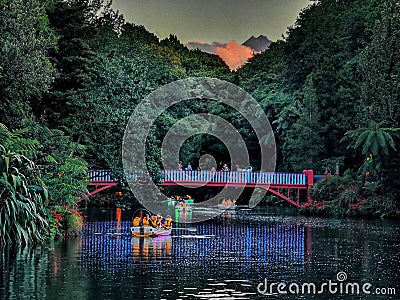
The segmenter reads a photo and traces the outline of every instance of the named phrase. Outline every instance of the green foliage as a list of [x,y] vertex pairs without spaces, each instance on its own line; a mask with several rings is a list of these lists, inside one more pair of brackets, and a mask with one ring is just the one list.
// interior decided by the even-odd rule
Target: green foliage
[[29,110],[29,104],[28,100],[31,95],[39,96],[48,89],[54,74],[54,69],[50,62],[48,55],[49,49],[53,48],[56,38],[53,31],[49,26],[47,17],[44,9],[45,1],[33,0],[21,1],[23,0],[5,0],[0,2],[0,100],[0,114],[2,117],[2,122],[13,127],[21,126],[21,122],[26,118]]
[[[3,125],[0,128],[3,139],[0,145],[0,241],[3,243],[11,243],[23,245],[34,244],[44,241],[49,227],[46,221],[47,215],[46,200],[47,202],[47,191],[39,176],[37,167],[32,160],[25,156],[18,153],[18,150],[10,140],[13,139],[13,132],[7,131]],[[13,145],[14,149],[7,148],[3,145]],[[29,149],[35,149],[30,144]],[[23,144],[21,138],[18,143]],[[21,150],[25,150],[23,146]]]
[[86,184],[88,180],[87,165],[83,159],[77,158],[67,157],[63,163],[58,165],[53,171],[49,171],[43,176],[43,180],[48,188],[49,192],[50,202],[51,205],[60,205],[64,204],[73,205],[81,198],[81,192],[87,191]]
[[38,154],[39,142],[34,139],[28,139],[23,136],[28,132],[28,128],[21,129],[9,130],[4,124],[0,123],[0,139],[5,150],[11,152],[18,152],[18,154],[31,158]]
[[87,163],[82,157],[85,153],[85,147],[78,142],[74,142],[60,130],[52,129],[32,122],[30,129],[30,134],[38,140],[41,146],[40,153],[37,157],[42,173],[42,179],[49,191],[49,205],[74,205],[80,198],[80,194],[87,192],[86,185],[88,181]]
[[393,201],[393,198],[386,195],[376,194],[378,193],[373,193],[367,198],[368,200],[367,202],[363,203],[362,208],[363,214],[366,215],[384,218],[385,217],[398,217],[400,214],[400,209],[398,203],[395,201]]
[[286,158],[289,169],[294,170],[312,169],[319,170],[322,168],[322,163],[321,158],[327,157],[327,156],[324,138],[320,133],[320,128],[324,126],[324,121],[321,116],[322,114],[317,104],[318,100],[314,83],[315,78],[311,75],[307,81],[304,90],[303,102],[300,104],[298,121],[294,123],[292,127],[287,133],[285,146],[283,150]]
[[304,211],[310,213],[331,215],[344,216],[368,216],[385,217],[400,216],[400,208],[392,198],[385,196],[380,193],[380,187],[378,183],[364,183],[360,181],[354,172],[346,171],[343,177],[333,176],[316,182],[313,187],[311,195],[312,195],[313,201],[310,206],[306,207]]
[[[30,244],[42,242],[47,239],[60,236],[62,227],[57,222],[55,216],[48,213],[49,208],[55,205],[74,205],[80,198],[79,191],[86,191],[86,184],[88,179],[86,163],[82,158],[76,157],[72,153],[78,153],[82,150],[80,146],[70,141],[60,130],[52,130],[32,122],[30,130],[26,129],[9,131],[4,125],[0,123],[1,153],[0,172],[1,176],[0,183],[0,193],[1,197],[0,210],[0,216],[2,227],[1,237],[3,241],[19,244]],[[40,140],[25,138],[28,134]],[[32,159],[40,163],[39,168]]]
[[384,125],[381,123],[377,124],[376,122],[371,120],[368,127],[359,128],[355,130],[347,131],[342,141],[351,140],[349,147],[356,149],[360,149],[362,155],[366,156],[371,154],[373,156],[379,156],[384,154],[389,155],[389,149],[397,150],[396,149],[392,135],[395,135],[400,129],[400,128],[384,128],[380,126]]
[[379,123],[383,121],[389,124],[393,127],[400,127],[400,109],[399,87],[398,89],[400,70],[400,53],[399,49],[400,45],[400,4],[396,1],[390,0],[384,2],[384,8],[382,14],[382,18],[377,22],[371,42],[362,52],[359,68],[364,80],[362,88],[362,101],[358,117],[360,123],[365,126],[371,118]]
[[[139,56],[111,56],[99,54],[88,74],[90,79],[85,84],[85,91],[70,95],[69,105],[75,113],[70,115],[67,122],[72,133],[80,134],[83,141],[89,145],[88,152],[96,155],[98,164],[105,164],[117,174],[122,172],[121,156],[121,145],[125,126],[136,105],[147,95],[161,85],[173,80],[169,67],[163,67],[163,61],[149,55],[149,60],[153,61],[154,66],[149,68],[149,62],[145,61]],[[85,125],[88,121],[91,125],[90,129]]]
[[381,127],[383,122],[378,124],[374,121],[371,120],[368,127],[358,128],[358,129],[347,132],[341,142],[347,142],[349,146],[348,147],[353,149],[360,150],[361,155],[365,157],[364,163],[360,166],[359,170],[361,174],[361,178],[370,181],[375,181],[380,187],[382,182],[381,181],[382,161],[383,157],[388,155],[391,150],[395,151],[396,149],[393,137],[398,136],[398,132],[400,128],[385,128]]
[[67,237],[78,236],[80,233],[83,226],[83,217],[81,213],[77,207],[66,205],[61,206],[54,206],[53,210],[55,230],[55,238],[61,233],[62,236]]
[[228,66],[223,62],[221,58],[215,55],[203,52],[197,49],[193,50],[188,50],[173,34],[160,42],[160,55],[167,57],[173,57],[173,61],[182,68],[185,76],[190,77],[212,77],[227,80],[231,79],[231,73]]
[[313,202],[306,210],[318,213],[336,215],[341,216],[351,214],[351,209],[353,204],[357,204],[359,188],[359,184],[357,181],[354,173],[348,172],[343,177],[337,176],[332,176],[316,182],[313,187],[311,194]]
[[[14,129],[10,131],[0,123],[0,136],[4,156],[2,165],[5,173],[10,172],[13,163],[16,167],[14,175],[21,178],[13,192],[36,201],[40,191],[18,192],[40,178],[49,190],[48,205],[60,207],[72,206],[86,190],[87,166],[109,168],[118,176],[122,176],[121,144],[126,122],[137,105],[150,93],[159,87],[175,80],[191,76],[215,77],[237,83],[253,95],[270,119],[276,137],[278,154],[278,168],[283,171],[299,171],[312,168],[317,172],[324,166],[339,165],[344,168],[371,172],[365,191],[377,199],[382,196],[392,199],[378,215],[395,211],[396,203],[399,154],[395,149],[400,121],[399,113],[400,9],[396,0],[316,1],[302,12],[283,40],[273,43],[265,53],[257,55],[234,74],[219,57],[196,50],[188,50],[173,34],[161,41],[142,26],[126,23],[118,11],[112,9],[111,1],[95,0],[10,1],[4,0],[0,2],[0,111],[3,123]],[[237,128],[248,148],[252,166],[260,163],[260,143],[268,144],[270,136],[258,140],[249,124],[239,113],[224,105],[202,99],[192,99],[170,108],[158,118],[147,139],[146,157],[151,177],[159,181],[161,140],[177,121],[193,113],[208,113],[220,115]],[[314,193],[317,201],[327,201],[330,212],[337,214],[354,213],[361,199],[358,190],[366,180],[354,183],[353,178],[347,177],[319,182]],[[196,167],[201,154],[209,153],[216,157],[217,164],[225,163],[228,158],[227,148],[211,136],[199,135],[186,140],[181,150],[181,160]],[[47,216],[52,236],[57,236],[61,230],[53,216]],[[33,176],[26,166],[34,160],[43,176]],[[375,200],[368,203],[368,211],[374,214],[378,211]],[[78,219],[73,214],[65,218],[70,224],[78,224]],[[9,183],[14,187],[14,176],[3,179]],[[187,124],[188,133],[197,124]],[[243,102],[240,109],[246,109],[247,102]],[[30,130],[16,129],[28,125]],[[372,160],[363,160],[370,155]]]

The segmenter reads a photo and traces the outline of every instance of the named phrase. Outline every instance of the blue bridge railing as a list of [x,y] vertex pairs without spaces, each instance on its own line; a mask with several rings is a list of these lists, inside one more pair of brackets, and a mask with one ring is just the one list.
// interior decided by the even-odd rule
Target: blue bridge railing
[[164,183],[173,182],[205,182],[228,183],[253,183],[270,184],[293,185],[307,185],[307,178],[306,174],[298,173],[289,173],[267,172],[256,172],[240,171],[236,172],[232,171],[227,172],[221,171],[197,170],[192,171],[180,170],[162,170],[164,177]]
[[[232,171],[226,172],[222,171],[200,170],[194,170],[190,171],[184,170],[160,170],[164,178],[162,183],[166,184],[171,183],[187,182],[200,183],[245,183],[264,184],[287,185],[305,185],[310,184],[306,173],[293,173],[271,172],[266,172]],[[114,181],[110,170],[89,170],[89,178],[91,182],[107,182]],[[145,172],[138,172],[134,174],[126,174],[126,179],[133,180],[139,180],[148,177]]]

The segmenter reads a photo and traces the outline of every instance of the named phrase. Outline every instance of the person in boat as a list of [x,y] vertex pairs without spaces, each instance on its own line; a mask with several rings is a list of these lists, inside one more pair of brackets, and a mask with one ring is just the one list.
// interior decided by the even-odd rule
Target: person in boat
[[232,199],[228,199],[227,203],[226,201],[226,206],[232,206],[233,204],[231,200]]
[[150,225],[155,228],[158,228],[157,219],[157,218],[154,214],[152,217],[151,215],[150,221]]
[[133,226],[135,227],[139,227],[143,225],[141,225],[142,221],[142,218],[138,216],[137,216],[135,218],[134,216],[133,222]]
[[172,228],[172,220],[171,216],[168,215],[165,219],[163,226],[164,227],[168,229]]
[[163,217],[159,214],[158,213],[156,219],[157,227],[162,227],[164,223],[164,221]]
[[147,215],[143,218],[142,222],[142,226],[145,227],[149,227],[150,225],[150,218],[148,214],[145,214]]
[[227,202],[225,198],[224,198],[221,203],[222,206],[227,206]]
[[182,207],[185,208],[186,208],[187,205],[185,200],[183,200],[182,203]]

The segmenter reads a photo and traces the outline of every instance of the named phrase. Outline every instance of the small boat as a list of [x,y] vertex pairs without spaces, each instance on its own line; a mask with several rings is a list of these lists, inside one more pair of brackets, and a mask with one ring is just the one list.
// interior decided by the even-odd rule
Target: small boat
[[229,205],[231,206],[219,204],[218,207],[219,209],[224,210],[235,210],[239,207],[236,205]]
[[183,202],[183,201],[188,205],[193,205],[194,203],[194,199],[190,198],[188,198],[176,196],[176,198],[172,197],[168,198],[168,206],[173,205],[175,205]]
[[172,230],[171,228],[161,228],[163,227],[158,228],[142,226],[143,227],[131,227],[131,233],[136,237],[156,237],[166,235],[170,235]]
[[[168,227],[161,227],[163,226],[156,227],[145,224],[142,224],[142,221],[139,222],[139,218],[141,221],[146,215],[147,217],[152,215],[148,210],[144,209],[138,209],[133,215],[134,226],[130,228],[132,234],[136,237],[156,237],[166,235],[170,235],[172,230],[172,228]],[[140,224],[141,226],[138,225]]]
[[184,205],[179,204],[175,206],[175,210],[179,211],[180,212],[188,212],[192,211],[192,207],[188,206],[184,206]]

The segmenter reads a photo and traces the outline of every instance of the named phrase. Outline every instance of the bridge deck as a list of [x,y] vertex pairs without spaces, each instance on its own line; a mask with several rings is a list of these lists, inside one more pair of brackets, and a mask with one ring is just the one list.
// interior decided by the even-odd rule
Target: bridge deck
[[[185,171],[187,170],[161,170],[163,177],[160,186],[174,186],[181,185],[191,187],[212,186],[221,187],[226,186],[235,187],[258,187],[263,188],[284,199],[295,206],[300,207],[299,198],[299,189],[307,190],[308,197],[308,204],[311,200],[309,193],[310,187],[313,185],[314,177],[312,170],[306,170],[301,173],[260,172],[252,172],[246,171],[236,172],[232,171],[226,172],[221,171],[199,170]],[[95,191],[89,194],[89,196],[116,185],[116,180],[113,179],[109,170],[90,170],[89,175],[90,181],[89,185],[95,186]],[[143,172],[136,172],[125,177],[130,180],[140,180],[149,177]],[[297,201],[292,200],[290,194],[289,189],[294,189],[298,190],[298,194]],[[287,189],[287,196],[281,193],[280,189]]]
[[265,172],[246,172],[248,171],[239,172],[207,171],[203,170],[197,171],[169,170],[162,170],[164,177],[164,181],[160,184],[164,186],[181,184],[193,186],[223,186],[227,185],[232,186],[241,186],[245,185],[248,187],[252,187],[258,185],[262,185],[283,188],[307,188],[307,178],[306,174],[298,173],[287,173]]

